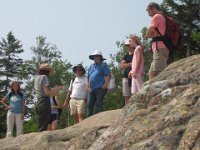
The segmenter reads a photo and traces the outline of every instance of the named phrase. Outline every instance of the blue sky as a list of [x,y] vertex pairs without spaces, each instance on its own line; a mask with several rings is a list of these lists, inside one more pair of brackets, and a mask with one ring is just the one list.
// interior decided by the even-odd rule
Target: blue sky
[[[62,59],[67,61],[74,65],[83,62],[83,65],[87,66],[93,62],[87,57],[95,50],[101,50],[108,63],[110,62],[109,54],[114,54],[119,50],[116,45],[116,41],[120,41],[125,40],[126,36],[132,33],[140,35],[140,32],[142,28],[149,25],[151,19],[146,12],[146,7],[151,0],[77,0],[5,0],[1,0],[0,11],[1,24],[0,25],[0,38],[6,38],[7,32],[12,31],[17,39],[20,40],[25,51],[22,55],[23,59],[30,59],[32,54],[30,48],[31,46],[35,46],[37,36],[41,35],[46,37],[48,42],[55,44],[62,53]],[[153,0],[160,4],[163,0]]]

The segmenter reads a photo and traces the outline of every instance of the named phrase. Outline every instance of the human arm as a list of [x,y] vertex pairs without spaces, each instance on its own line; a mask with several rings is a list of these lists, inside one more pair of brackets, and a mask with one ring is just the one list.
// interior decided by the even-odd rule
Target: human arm
[[3,106],[7,109],[10,109],[12,107],[6,103],[7,99],[6,97],[5,97],[1,99],[1,102]]
[[24,98],[22,101],[22,110],[21,119],[24,120],[25,108],[25,102],[26,102]]
[[90,87],[89,78],[87,78],[86,87],[86,92],[89,93]]
[[48,95],[55,96],[59,94],[59,90],[62,90],[64,88],[62,86],[58,86],[56,87],[51,89],[47,86],[45,86],[44,89],[45,95]]
[[154,27],[150,26],[147,30],[145,37],[148,38],[154,37],[153,36]]
[[53,108],[58,109],[62,107],[60,102],[58,96],[55,96],[55,100],[57,105],[55,106],[50,106]]
[[105,81],[102,88],[105,89],[107,89],[109,81],[110,81],[110,75],[106,75],[104,78]]
[[107,89],[108,85],[109,82],[111,77],[111,73],[109,68],[107,64],[108,63],[103,63],[102,68],[103,66],[102,70],[103,68],[104,78],[104,83],[102,87],[103,89]]
[[64,102],[63,107],[67,107],[69,103],[71,92],[72,91],[68,91]]
[[131,61],[130,63],[126,63],[125,60],[122,60],[120,64],[120,68],[123,69],[125,69],[131,66]]

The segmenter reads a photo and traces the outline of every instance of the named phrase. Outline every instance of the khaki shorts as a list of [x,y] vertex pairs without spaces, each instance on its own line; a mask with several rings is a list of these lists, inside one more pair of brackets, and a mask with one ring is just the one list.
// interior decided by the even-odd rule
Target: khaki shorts
[[151,66],[149,72],[160,72],[164,70],[167,65],[167,63],[169,51],[167,48],[162,48],[158,50],[153,52],[153,60],[151,64]]
[[71,115],[80,114],[85,114],[86,106],[86,101],[82,99],[76,99],[72,98],[71,100],[70,98],[70,107]]
[[123,86],[122,90],[124,98],[126,96],[131,96],[131,88],[128,83],[128,79],[127,78],[123,78],[122,81],[122,88]]

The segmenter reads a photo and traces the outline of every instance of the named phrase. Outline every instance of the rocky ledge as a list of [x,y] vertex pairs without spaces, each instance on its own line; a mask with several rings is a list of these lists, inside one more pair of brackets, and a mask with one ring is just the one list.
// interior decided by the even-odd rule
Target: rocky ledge
[[32,149],[43,150],[48,149],[57,150],[68,150],[81,149],[102,150],[110,149],[121,150],[121,149],[128,150],[142,150],[146,149],[150,150],[154,150],[158,149],[163,150],[183,150],[187,149],[200,150],[200,55],[195,55],[176,62],[170,65],[155,78],[145,83],[143,90],[131,97],[131,102],[121,110],[116,110],[105,112],[103,112],[86,119],[81,123],[68,128],[51,132],[33,133],[19,136],[15,138],[0,139],[0,149],[13,149],[17,150],[26,149]]

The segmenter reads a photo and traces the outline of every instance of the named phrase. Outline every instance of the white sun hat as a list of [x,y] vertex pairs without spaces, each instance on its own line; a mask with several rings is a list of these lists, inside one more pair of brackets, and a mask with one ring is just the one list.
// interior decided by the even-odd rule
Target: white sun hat
[[103,58],[102,52],[98,50],[95,50],[90,56],[89,54],[89,59],[94,60],[94,56],[98,55],[102,57],[102,60],[106,60],[107,59]]

